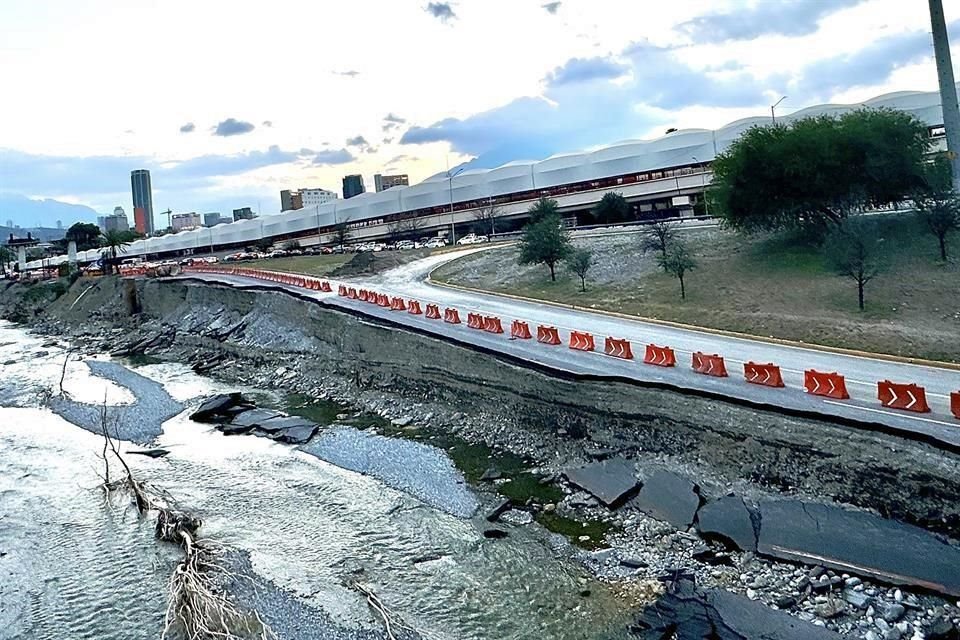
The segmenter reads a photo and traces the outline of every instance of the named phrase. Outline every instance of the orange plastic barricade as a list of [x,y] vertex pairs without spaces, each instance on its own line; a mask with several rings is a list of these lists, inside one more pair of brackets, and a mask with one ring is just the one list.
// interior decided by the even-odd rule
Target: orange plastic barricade
[[425,317],[429,319],[440,319],[440,315],[438,305],[434,304],[427,304],[425,313]]
[[894,383],[888,380],[878,382],[878,398],[884,407],[911,411],[921,413],[931,412],[925,396],[925,389],[915,384]]
[[645,350],[644,363],[659,366],[668,367],[672,367],[676,366],[676,359],[674,350],[669,347],[662,347],[652,344],[648,344]]
[[695,352],[692,356],[692,368],[697,373],[717,377],[727,377],[727,373],[723,357],[716,354],[705,354],[701,352]]
[[805,371],[804,378],[804,390],[808,393],[815,395],[827,397],[835,399],[848,399],[849,395],[846,388],[844,376],[838,374],[834,372],[826,373],[811,369]]
[[326,281],[322,281],[319,286],[319,290],[320,290],[324,292],[331,292],[332,290],[330,283]]
[[953,414],[956,418],[960,419],[960,392],[952,392],[950,396],[951,400],[951,410]]
[[531,339],[532,337],[528,323],[518,320],[514,320],[511,325],[511,338],[526,339]]
[[572,331],[570,333],[569,345],[570,349],[586,351],[593,351],[595,348],[594,338],[592,334],[584,332]]
[[633,359],[634,355],[633,355],[631,343],[625,339],[616,339],[608,336],[605,340],[605,350],[606,355],[624,359]]
[[483,320],[483,330],[490,333],[502,334],[504,331],[499,317],[491,316],[486,316]]
[[745,380],[750,383],[764,386],[775,387],[785,387],[783,382],[779,366],[770,363],[766,364],[759,364],[752,362],[748,362],[744,364],[744,372]]
[[394,297],[391,302],[390,309],[396,311],[405,311],[406,307],[404,299],[400,297]]
[[461,322],[458,310],[454,308],[446,308],[444,315],[444,322],[455,324],[460,324]]
[[343,285],[339,285],[338,290],[338,295],[341,296],[348,296],[348,292],[346,286]]
[[358,297],[358,293],[356,289],[356,288],[351,287],[347,289],[347,297],[351,299],[357,299]]
[[411,300],[408,304],[408,312],[411,314],[418,315],[422,314],[421,306],[419,302],[415,300]]
[[538,328],[538,334],[537,338],[540,343],[552,345],[561,345],[561,340],[558,331],[555,327],[540,325]]
[[377,304],[381,307],[387,308],[391,307],[391,301],[389,297],[385,294],[378,294]]
[[467,327],[472,329],[476,329],[480,330],[484,328],[483,325],[483,318],[479,313],[468,312],[467,321]]
[[357,298],[358,300],[366,302],[368,299],[368,294],[366,290],[361,288],[357,294]]

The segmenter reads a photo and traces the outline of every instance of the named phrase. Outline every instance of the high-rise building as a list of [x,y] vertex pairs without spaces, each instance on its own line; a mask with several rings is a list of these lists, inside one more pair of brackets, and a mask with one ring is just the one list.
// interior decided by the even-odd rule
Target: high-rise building
[[343,195],[344,199],[348,199],[364,193],[365,191],[362,175],[356,174],[345,176],[342,181],[343,189]]
[[256,216],[250,207],[242,207],[244,208],[234,209],[232,213],[233,215],[233,220],[236,221],[247,219],[252,219],[256,218]]
[[409,179],[407,174],[386,175],[376,174],[374,176],[375,189],[378,193],[396,186],[409,186]]
[[129,228],[128,220],[122,206],[117,206],[112,214],[98,218],[98,221],[102,221],[99,226],[102,232],[106,233],[110,231],[127,231]]
[[301,192],[292,190],[281,190],[280,194],[281,198],[281,211],[285,211],[301,209],[304,207]]
[[332,191],[320,188],[301,188],[300,192],[303,208],[314,207],[338,199],[338,195]]
[[203,227],[212,227],[222,223],[232,222],[232,218],[226,218],[218,212],[209,212],[203,214]]
[[58,230],[62,230],[63,229],[63,225],[62,220],[59,220],[59,218],[56,222],[56,227]]
[[173,214],[171,217],[171,226],[174,232],[195,228],[201,226],[201,216],[195,212],[187,213]]
[[154,225],[151,180],[149,170],[143,169],[138,169],[131,172],[132,199],[133,201],[136,230],[141,233],[150,234],[154,233]]

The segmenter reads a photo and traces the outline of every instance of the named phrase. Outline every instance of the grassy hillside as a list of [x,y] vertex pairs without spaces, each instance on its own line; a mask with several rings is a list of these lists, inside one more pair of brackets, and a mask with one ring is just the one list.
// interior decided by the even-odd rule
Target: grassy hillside
[[[552,284],[545,266],[517,266],[515,248],[490,251],[460,259],[434,272],[435,280],[501,292],[732,331],[907,356],[960,362],[960,269],[956,262],[939,263],[936,242],[912,217],[903,215],[882,220],[887,270],[866,287],[866,312],[858,312],[855,282],[833,275],[817,248],[785,235],[744,236],[717,229],[688,230],[683,236],[696,254],[699,266],[687,276],[687,301],[680,301],[678,280],[658,270],[654,253],[643,254],[637,234],[579,240],[574,244],[594,250],[596,263],[587,279],[587,292],[581,294],[577,277],[565,272]],[[960,237],[955,248],[960,256]]]

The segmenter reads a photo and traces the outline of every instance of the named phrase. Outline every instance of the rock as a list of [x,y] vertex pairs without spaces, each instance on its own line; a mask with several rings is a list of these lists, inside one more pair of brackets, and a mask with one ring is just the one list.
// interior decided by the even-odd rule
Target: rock
[[394,426],[401,427],[405,427],[411,424],[413,420],[412,417],[407,416],[392,420],[391,422]]
[[481,481],[491,481],[500,479],[503,476],[499,470],[492,468],[488,468],[483,473],[480,478]]
[[905,613],[905,607],[898,603],[890,604],[882,603],[882,601],[878,601],[878,610],[883,620],[889,623],[897,622]]
[[819,617],[826,619],[831,619],[842,615],[846,610],[846,605],[841,600],[831,599],[828,602],[818,605],[814,610]]
[[953,596],[960,595],[960,549],[946,544],[930,533],[918,527],[889,520],[864,512],[846,510],[839,507],[790,500],[761,502],[761,523],[757,550],[764,555],[793,562],[816,563],[844,571],[856,567],[859,574],[893,584],[918,586]]
[[731,544],[744,551],[755,551],[757,547],[757,537],[751,514],[742,499],[736,496],[727,496],[718,500],[708,503],[699,509],[697,513],[698,529],[703,537],[710,539],[718,539],[727,544]]
[[16,360],[8,360],[2,363],[5,366],[11,366],[16,364]]
[[782,596],[774,602],[778,609],[783,610],[791,609],[796,606],[797,602],[796,598],[792,596]]
[[591,590],[587,589],[581,589],[579,592],[580,597],[589,597],[591,594]]
[[485,519],[490,522],[494,522],[498,520],[502,514],[510,509],[512,503],[510,499],[503,499],[496,505],[485,515]]
[[238,392],[226,394],[219,394],[205,401],[201,405],[195,412],[190,415],[191,420],[204,423],[219,422],[226,420],[229,415],[226,411],[239,405],[243,402],[242,395]]
[[588,535],[582,535],[578,537],[578,541],[581,542],[587,542],[591,540],[591,537]]
[[693,550],[691,557],[696,560],[708,564],[728,566],[734,566],[734,561],[727,553],[717,553],[705,544]]
[[567,503],[572,507],[584,507],[597,506],[598,503],[596,499],[586,492],[578,492],[567,497]]
[[873,599],[872,597],[862,592],[849,589],[843,591],[843,597],[846,602],[859,609],[865,609],[869,606]]
[[822,594],[831,591],[836,588],[838,588],[842,581],[838,576],[831,577],[824,575],[810,583],[812,589],[814,593]]
[[632,569],[636,569],[645,568],[649,566],[647,562],[639,558],[627,556],[620,558],[620,565]]
[[548,503],[544,505],[543,510],[546,513],[551,513],[555,511],[556,509],[556,505],[552,503]]
[[924,630],[926,640],[960,640],[960,629],[949,619],[945,617],[939,617],[926,627]]
[[508,532],[503,530],[497,529],[487,529],[483,531],[484,537],[490,539],[502,539],[508,537]]
[[583,467],[564,470],[564,474],[570,482],[590,493],[598,499],[609,508],[617,508],[636,492],[639,483],[635,475],[635,464],[622,457],[617,457],[601,462],[592,463]]
[[632,504],[653,517],[668,522],[679,529],[685,529],[692,524],[700,504],[700,499],[697,486],[688,480],[670,472],[660,471],[655,473],[646,481]]
[[127,451],[127,453],[134,455],[140,455],[156,459],[161,458],[166,456],[170,453],[168,450],[160,448],[155,448],[153,449],[141,450],[137,450]]
[[515,509],[510,509],[499,516],[499,521],[514,526],[523,526],[531,524],[534,520],[532,514],[526,511]]
[[766,640],[839,640],[839,635],[822,627],[814,625],[741,596],[721,590],[701,590],[694,588],[692,582],[683,580],[653,605],[646,608],[632,628],[637,637],[647,640],[657,640],[674,637],[683,639],[742,640],[749,638],[762,638]]

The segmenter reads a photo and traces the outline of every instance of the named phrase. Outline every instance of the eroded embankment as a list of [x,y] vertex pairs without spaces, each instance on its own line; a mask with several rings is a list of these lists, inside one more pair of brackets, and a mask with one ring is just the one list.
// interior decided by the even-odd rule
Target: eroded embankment
[[[219,359],[230,376],[242,380],[247,369],[288,369],[309,380],[338,378],[358,393],[382,391],[420,403],[441,405],[503,425],[482,435],[487,441],[548,464],[558,457],[589,459],[599,448],[688,466],[711,495],[758,486],[780,492],[836,499],[960,537],[960,456],[917,442],[825,422],[791,417],[703,398],[611,381],[588,381],[558,378],[484,353],[336,311],[280,293],[236,289],[188,281],[140,281],[135,285],[105,278],[92,286],[82,280],[37,317],[49,329],[94,333],[96,320],[124,328],[111,346],[138,336],[161,333],[166,337],[156,346],[185,361]],[[143,313],[130,318],[128,311],[139,307]]]

